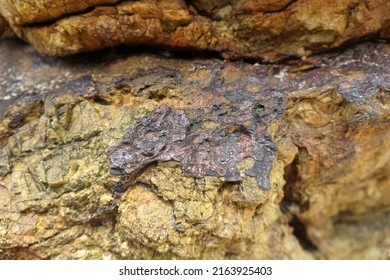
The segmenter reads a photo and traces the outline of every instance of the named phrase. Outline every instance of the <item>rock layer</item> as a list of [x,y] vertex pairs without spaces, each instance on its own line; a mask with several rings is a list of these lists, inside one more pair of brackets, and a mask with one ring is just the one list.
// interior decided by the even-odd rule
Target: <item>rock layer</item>
[[106,4],[112,4],[120,0],[82,0],[84,1],[69,0],[61,2],[54,0],[47,0],[43,1],[37,0],[25,0],[21,1],[7,0],[2,0],[0,3],[0,12],[11,24],[18,25],[24,25],[48,21],[59,18],[61,16],[84,11],[89,8],[99,5]]
[[104,0],[76,1],[67,1],[65,6],[63,2],[38,0],[16,1],[0,0],[0,6],[3,16],[7,19],[18,36],[31,43],[43,55],[66,55],[125,44],[130,46],[145,45],[180,50],[217,51],[227,58],[243,58],[262,59],[273,61],[292,56],[307,56],[314,53],[338,47],[346,43],[373,36],[388,38],[390,22],[390,3],[386,0],[366,0],[318,1],[300,0],[268,1],[242,0],[210,1],[156,0],[126,1]]
[[[0,97],[4,111],[0,127],[0,258],[41,259],[254,259],[361,258],[388,259],[390,223],[389,216],[390,149],[388,140],[390,135],[390,47],[384,44],[365,44],[344,52],[318,56],[284,65],[255,65],[239,62],[225,62],[214,59],[171,59],[142,54],[129,56],[119,53],[106,52],[95,56],[78,56],[68,60],[40,58],[28,47],[17,43],[2,41],[0,45],[3,73]],[[247,150],[241,161],[232,161],[241,177],[233,183],[221,173],[195,173],[179,159],[155,157],[162,150],[147,150],[147,141],[143,143],[142,154],[149,158],[141,167],[121,172],[122,178],[116,175],[116,166],[108,165],[117,146],[136,149],[143,138],[125,136],[132,130],[153,140],[156,112],[162,108],[169,108],[178,127],[188,131],[186,138],[175,132],[176,141],[192,141],[199,135],[210,132],[211,147],[226,144],[231,137],[252,139],[259,132],[251,130],[264,124],[264,132],[278,149],[271,162],[261,160],[256,164],[256,150]],[[266,171],[270,189],[262,189],[253,175],[247,171],[253,169]],[[22,63],[11,66],[12,54],[23,55]],[[183,112],[194,125],[190,129],[178,112]],[[210,118],[195,125],[197,114]],[[142,123],[149,123],[150,132],[140,129]],[[197,146],[190,142],[189,151],[195,151]],[[115,186],[122,188],[114,196]]]

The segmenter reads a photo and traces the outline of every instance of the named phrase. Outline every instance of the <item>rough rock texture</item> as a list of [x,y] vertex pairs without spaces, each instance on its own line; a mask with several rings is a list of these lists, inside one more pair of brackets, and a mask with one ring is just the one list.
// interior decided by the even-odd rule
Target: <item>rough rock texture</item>
[[105,4],[112,4],[120,1],[118,0],[85,0],[81,1],[73,0],[60,1],[56,0],[43,0],[45,1],[37,0],[4,0],[0,2],[0,13],[12,24],[19,25],[23,25],[51,20],[72,13],[81,12],[93,6]]
[[[12,41],[0,41],[0,71],[5,74],[0,77],[0,258],[35,259],[207,259],[339,259],[389,259],[390,234],[390,46],[383,44],[365,44],[343,52],[323,55],[286,64],[262,65],[202,58],[192,60],[141,54],[130,55],[109,51],[92,55],[75,56],[66,60],[39,57],[28,46]],[[133,166],[135,158],[139,165]]]
[[194,1],[172,0],[154,0],[126,1],[108,0],[66,1],[40,0],[18,1],[0,0],[0,11],[9,22],[19,37],[31,43],[43,55],[66,55],[125,44],[132,46],[147,45],[182,50],[217,51],[227,58],[258,58],[273,61],[292,56],[307,56],[314,53],[338,47],[346,43],[373,36],[388,38],[390,27],[390,2],[386,0],[341,0],[337,1],[289,0],[278,1],[270,0],[226,0],[222,1],[198,0]]
[[14,37],[14,34],[10,27],[8,23],[0,14],[0,40],[1,38],[10,37]]

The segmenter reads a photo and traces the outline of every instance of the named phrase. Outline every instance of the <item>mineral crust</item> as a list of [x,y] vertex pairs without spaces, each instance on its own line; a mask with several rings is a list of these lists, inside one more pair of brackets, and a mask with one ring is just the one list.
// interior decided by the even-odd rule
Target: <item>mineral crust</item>
[[[4,40],[0,42],[0,122],[0,259],[350,259],[385,259],[389,257],[390,213],[390,46],[382,43],[367,43],[345,50],[281,64],[251,64],[247,62],[231,62],[210,58],[182,58],[140,53],[130,54],[119,49],[75,56],[65,59],[40,57],[28,46],[16,41]],[[298,1],[287,6],[290,10]]]

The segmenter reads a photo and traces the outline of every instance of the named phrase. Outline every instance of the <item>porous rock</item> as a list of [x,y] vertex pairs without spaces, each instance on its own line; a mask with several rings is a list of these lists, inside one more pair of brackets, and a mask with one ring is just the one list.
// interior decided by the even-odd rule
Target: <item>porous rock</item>
[[[364,44],[342,52],[317,56],[309,60],[276,65],[227,62],[215,59],[170,59],[148,54],[129,55],[107,51],[96,55],[77,56],[67,60],[39,57],[28,46],[12,41],[0,41],[2,76],[0,142],[0,257],[4,259],[321,259],[357,258],[388,259],[390,223],[389,217],[390,123],[390,47],[385,44]],[[231,156],[223,148],[218,155],[219,148],[232,143],[243,144],[242,149],[233,146]],[[20,64],[11,64],[13,52],[22,57]],[[117,153],[118,148],[128,153],[118,161]],[[274,147],[264,161],[262,157],[268,147]],[[141,163],[134,167],[133,158]],[[256,144],[259,137],[265,145]],[[208,160],[207,155],[218,160]]]

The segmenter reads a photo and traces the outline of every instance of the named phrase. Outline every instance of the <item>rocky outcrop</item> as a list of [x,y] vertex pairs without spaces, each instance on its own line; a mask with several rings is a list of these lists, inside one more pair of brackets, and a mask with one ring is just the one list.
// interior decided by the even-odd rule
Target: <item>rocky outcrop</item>
[[[75,56],[66,60],[39,57],[27,46],[10,41],[1,41],[0,46],[2,86],[0,94],[2,110],[0,132],[0,258],[38,259],[309,259],[313,258],[330,259],[349,258],[388,259],[390,223],[389,215],[390,133],[390,47],[385,44],[365,44],[343,52],[317,56],[284,64],[265,65],[223,61],[215,59],[169,59],[155,55],[137,54],[130,55],[109,51],[94,55]],[[11,54],[21,58],[16,63]]]
[[89,51],[125,44],[130,46],[145,45],[178,50],[215,51],[219,52],[226,58],[248,58],[274,61],[293,56],[306,56],[322,51],[336,48],[344,44],[369,37],[389,38],[390,16],[390,3],[386,0],[359,0],[325,1],[293,0],[273,1],[241,0],[209,1],[199,0],[193,1],[175,0],[151,1],[147,0],[133,1],[104,0],[70,1],[62,2],[37,0],[17,1],[0,0],[0,10],[18,36],[29,42],[42,54],[60,56]]

